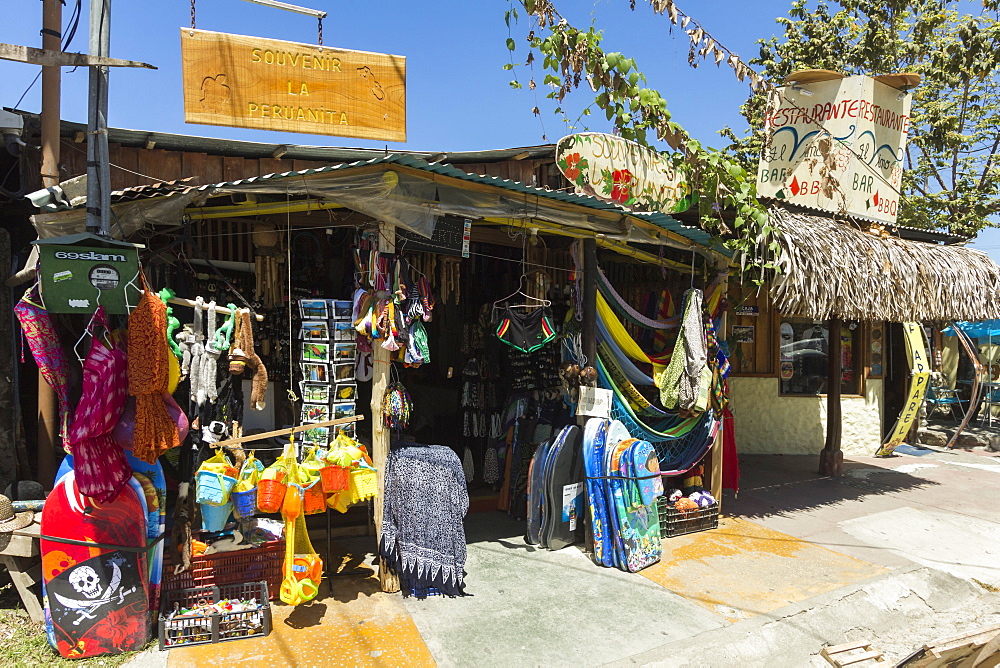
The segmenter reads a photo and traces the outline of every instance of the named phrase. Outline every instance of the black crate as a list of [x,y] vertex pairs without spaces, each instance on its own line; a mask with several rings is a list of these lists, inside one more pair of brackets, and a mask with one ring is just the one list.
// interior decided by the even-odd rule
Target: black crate
[[719,508],[717,503],[707,507],[685,512],[678,511],[672,503],[668,502],[666,496],[661,496],[658,501],[658,509],[660,525],[661,538],[668,538],[701,531],[718,528]]
[[[272,621],[266,581],[190,588],[165,592],[162,598],[158,625],[160,650],[181,646],[215,643],[246,638],[267,636],[271,632]],[[260,607],[255,611],[215,613],[209,615],[168,619],[167,615],[174,609],[175,604],[185,608],[192,608],[204,602],[215,603],[225,599],[256,600]]]

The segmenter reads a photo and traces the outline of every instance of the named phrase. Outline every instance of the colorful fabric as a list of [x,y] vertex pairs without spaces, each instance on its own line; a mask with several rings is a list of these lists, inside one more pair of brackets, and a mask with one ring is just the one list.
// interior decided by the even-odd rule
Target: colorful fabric
[[662,369],[670,361],[670,354],[664,353],[654,356],[648,355],[631,336],[614,313],[599,290],[596,294],[597,312],[598,319],[608,333],[615,345],[621,349],[627,356],[636,361],[644,363],[651,363],[654,367],[654,378],[656,369]]
[[122,414],[127,397],[127,361],[125,351],[116,345],[107,346],[98,329],[108,330],[108,323],[103,307],[99,306],[88,329],[92,339],[90,350],[84,362],[81,399],[76,408],[72,425],[68,430],[66,442],[67,448],[74,457],[77,485],[81,493],[102,502],[112,501],[129,482],[132,472],[123,449],[117,446],[111,434]]
[[502,342],[524,353],[530,353],[542,347],[556,337],[556,333],[547,309],[543,308],[532,309],[526,314],[517,313],[513,307],[504,307],[504,315],[495,333]]
[[[624,317],[635,324],[650,329],[663,330],[676,328],[680,323],[680,318],[672,317],[661,320],[655,320],[648,318],[636,310],[622,297],[616,291],[602,270],[598,266],[597,275],[597,280],[598,293],[604,300]],[[672,302],[667,307],[667,313],[672,309]],[[666,298],[669,302],[669,294]]]
[[149,286],[141,271],[140,278],[144,292],[139,303],[129,316],[128,343],[128,374],[129,394],[136,397],[136,413],[133,455],[141,460],[152,464],[166,450],[180,445],[178,429],[168,412],[164,397],[167,392],[169,380],[169,362],[168,357],[171,353],[166,343],[166,307]]
[[56,394],[58,404],[59,424],[59,436],[65,436],[69,427],[70,421],[71,404],[69,392],[69,364],[50,317],[41,300],[38,282],[28,290],[14,308],[30,350],[41,375]]
[[684,298],[684,309],[680,333],[668,366],[660,376],[653,375],[661,392],[661,403],[666,409],[677,407],[683,410],[693,410],[699,402],[701,389],[704,382],[704,373],[707,368],[707,356],[704,330],[701,317],[702,301],[702,291],[693,288],[686,291]]

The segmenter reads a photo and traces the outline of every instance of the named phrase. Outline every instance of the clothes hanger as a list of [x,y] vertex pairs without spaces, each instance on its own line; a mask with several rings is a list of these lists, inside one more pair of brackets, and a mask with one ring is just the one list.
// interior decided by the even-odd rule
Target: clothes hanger
[[533,297],[525,292],[522,286],[526,287],[527,274],[522,273],[519,280],[518,289],[509,295],[494,302],[493,307],[494,310],[504,308],[500,304],[518,295],[535,303],[507,305],[507,308],[533,308],[548,307],[552,305],[550,300]]

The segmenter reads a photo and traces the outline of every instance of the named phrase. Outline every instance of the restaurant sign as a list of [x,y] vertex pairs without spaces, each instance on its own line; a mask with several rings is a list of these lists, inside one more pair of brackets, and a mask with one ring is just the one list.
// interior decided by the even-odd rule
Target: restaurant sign
[[908,85],[910,75],[892,75],[876,78],[861,75],[847,77],[818,69],[794,74],[788,80],[800,79],[776,90],[764,119],[764,130],[767,136],[760,160],[757,181],[758,195],[806,207],[891,223],[895,222],[898,211],[903,158],[910,119],[911,95],[880,81]]
[[200,30],[183,28],[181,34],[185,122],[191,123],[338,136],[402,142],[406,140],[405,57],[349,50]]
[[578,133],[561,138],[556,147],[556,163],[563,175],[574,184],[576,192],[619,205],[634,212],[651,212],[674,213],[686,211],[696,199],[686,176],[679,171],[669,156],[620,137],[601,133]]

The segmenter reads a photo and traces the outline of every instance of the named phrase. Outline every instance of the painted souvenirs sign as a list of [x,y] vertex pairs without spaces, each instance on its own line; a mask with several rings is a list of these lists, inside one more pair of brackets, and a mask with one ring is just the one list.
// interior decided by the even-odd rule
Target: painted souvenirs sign
[[183,28],[181,34],[185,122],[193,123],[394,141],[406,141],[405,57],[340,49],[238,35]]
[[[763,129],[769,135],[760,159],[757,180],[757,194],[802,206],[890,223],[894,223],[898,212],[902,165],[910,119],[911,95],[867,76],[842,77],[836,73],[826,73],[833,78],[806,83],[809,74],[824,71],[807,71],[793,74],[790,79],[799,76],[801,82],[779,88],[765,116]],[[911,81],[898,74],[906,85]]]
[[556,146],[556,162],[563,175],[575,185],[577,192],[619,205],[635,212],[652,212],[675,213],[687,210],[696,199],[685,176],[679,172],[669,156],[663,155],[652,149],[616,136],[600,133],[578,133],[562,138]]
[[907,354],[910,359],[911,383],[906,403],[889,438],[876,452],[876,456],[883,457],[891,455],[894,449],[905,441],[906,437],[917,417],[927,391],[930,373],[930,369],[923,341],[923,334],[920,323],[903,323]]

